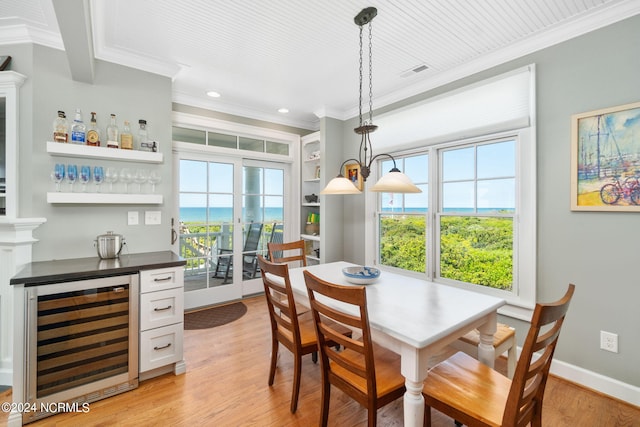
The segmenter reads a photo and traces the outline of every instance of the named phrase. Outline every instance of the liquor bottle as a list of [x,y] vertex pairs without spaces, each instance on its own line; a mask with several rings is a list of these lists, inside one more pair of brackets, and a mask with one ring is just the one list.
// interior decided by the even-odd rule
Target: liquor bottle
[[122,132],[120,138],[120,148],[122,149],[133,150],[133,135],[131,134],[130,125],[129,121],[125,120]]
[[151,147],[149,145],[148,137],[148,133],[146,127],[147,122],[143,119],[139,119],[138,142],[138,150],[143,151],[151,151]]
[[101,146],[100,137],[100,133],[99,129],[97,125],[96,114],[95,112],[91,112],[91,117],[89,129],[86,136],[87,145],[92,146]]
[[53,139],[55,142],[68,143],[68,123],[64,111],[58,111],[58,114],[56,118],[53,123]]
[[119,131],[118,127],[116,123],[116,115],[111,113],[110,118],[110,124],[106,127],[107,139],[107,148],[119,148]]
[[83,121],[82,114],[80,109],[76,109],[75,116],[73,122],[71,126],[71,142],[77,144],[82,144],[82,145],[86,144],[86,126]]

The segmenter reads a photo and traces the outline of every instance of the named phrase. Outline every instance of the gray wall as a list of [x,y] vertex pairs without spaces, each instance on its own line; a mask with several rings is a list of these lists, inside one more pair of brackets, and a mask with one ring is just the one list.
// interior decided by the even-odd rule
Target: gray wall
[[[570,118],[572,114],[640,101],[640,15],[464,79],[375,112],[389,111],[419,100],[423,100],[531,63],[536,63],[537,81],[537,133],[538,269],[537,297],[539,301],[551,301],[560,297],[570,282],[578,287],[556,352],[557,359],[635,386],[640,386],[640,310],[640,282],[634,267],[638,260],[640,236],[640,213],[570,212]],[[344,214],[345,221],[344,236],[345,259],[362,263],[361,249],[354,244],[364,235],[364,224],[354,218],[364,218],[364,196],[355,196],[345,201]],[[600,329],[619,334],[619,353],[615,354],[598,349]],[[359,140],[353,134],[353,120],[344,124],[345,158],[357,153]],[[512,319],[502,319],[517,327],[519,346],[523,341],[529,324]]]
[[[55,259],[97,256],[93,243],[96,236],[109,230],[124,235],[130,253],[170,249],[169,230],[172,204],[171,183],[172,179],[171,146],[171,79],[101,61],[96,62],[94,84],[89,84],[72,81],[64,52],[38,45],[21,45],[4,48],[13,58],[11,69],[27,76],[27,82],[20,92],[20,128],[19,169],[20,188],[19,216],[24,217],[45,217],[48,221],[35,231],[34,236],[40,241],[33,246],[33,261]],[[53,157],[46,153],[46,141],[52,140],[52,123],[57,111],[63,109],[71,120],[76,107],[82,110],[85,122],[89,122],[91,110],[97,112],[99,125],[104,132],[110,113],[116,113],[120,128],[126,118],[135,129],[139,118],[147,118],[150,137],[160,142],[160,149],[164,156],[164,163],[159,165],[88,159]],[[46,192],[55,190],[49,174],[55,162],[122,167],[140,167],[160,170],[163,179],[157,190],[164,195],[164,205],[51,205],[46,202]],[[162,214],[162,225],[145,226],[143,218],[145,210],[159,210]],[[139,211],[141,225],[127,226],[127,211]],[[81,187],[76,183],[76,192]]]

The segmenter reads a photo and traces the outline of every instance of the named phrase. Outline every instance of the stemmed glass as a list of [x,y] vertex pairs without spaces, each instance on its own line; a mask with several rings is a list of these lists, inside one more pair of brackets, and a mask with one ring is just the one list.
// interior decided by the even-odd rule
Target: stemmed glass
[[82,183],[82,191],[86,193],[86,187],[88,183],[91,179],[91,170],[90,166],[84,165],[82,166],[81,167],[80,176],[80,180]]
[[56,185],[56,191],[59,192],[60,190],[60,183],[64,180],[65,174],[65,166],[64,164],[60,164],[56,163],[54,167],[54,171],[52,172],[51,176]]
[[94,182],[96,185],[96,192],[99,193],[100,191],[100,185],[104,180],[104,170],[102,166],[95,166],[94,169],[93,174],[93,178]]
[[132,180],[133,176],[132,171],[128,168],[122,168],[120,172],[119,177],[120,181],[124,183],[124,193],[128,193],[128,185]]
[[67,167],[67,180],[69,181],[70,185],[70,192],[73,192],[73,186],[76,181],[78,176],[78,172],[77,167],[76,165],[69,164]]
[[159,172],[155,171],[151,171],[148,178],[148,182],[151,184],[152,188],[152,193],[155,193],[155,190],[156,184],[160,183],[161,179]]
[[146,169],[137,169],[133,178],[134,181],[139,185],[138,190],[139,193],[142,193],[142,185],[146,182],[147,182],[148,177],[148,173]]
[[113,183],[117,182],[118,178],[118,173],[116,169],[111,167],[108,167],[105,172],[105,182],[109,183],[109,190],[112,194],[113,190]]

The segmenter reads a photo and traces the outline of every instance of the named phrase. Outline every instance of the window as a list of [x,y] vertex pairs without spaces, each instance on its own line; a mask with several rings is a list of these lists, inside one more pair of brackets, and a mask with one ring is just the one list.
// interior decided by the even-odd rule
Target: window
[[[380,265],[425,274],[429,279],[437,282],[501,296],[514,304],[529,307],[533,304],[535,251],[535,202],[533,157],[528,157],[533,150],[528,131],[524,130],[469,140],[463,140],[434,145],[395,160],[398,165],[423,192],[418,194],[379,193],[377,214],[378,240],[376,259]],[[392,168],[391,160],[378,163],[381,173]]]

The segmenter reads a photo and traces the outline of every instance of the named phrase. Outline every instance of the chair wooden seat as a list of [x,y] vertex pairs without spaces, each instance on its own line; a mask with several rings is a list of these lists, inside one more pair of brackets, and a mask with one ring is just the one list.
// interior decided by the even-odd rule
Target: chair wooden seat
[[[405,392],[405,380],[400,371],[400,356],[373,344],[369,325],[366,301],[366,288],[362,286],[345,286],[329,283],[315,276],[308,271],[303,271],[318,339],[322,372],[322,402],[320,418],[320,425],[324,427],[328,425],[328,420],[331,386],[336,387],[368,409],[368,426],[375,426],[377,422],[377,409],[403,396]],[[344,325],[361,332],[361,339],[357,340],[340,334],[328,321]],[[346,313],[332,308],[326,303],[330,300],[338,301],[353,308],[355,312]],[[331,346],[332,341],[341,344],[345,349],[339,352]]]
[[[493,339],[493,345],[495,349],[496,359],[507,351],[507,376],[512,379],[514,374],[517,360],[517,351],[516,344],[515,329],[503,323],[498,323],[496,332]],[[469,332],[455,342],[451,344],[452,347],[469,355],[477,359],[478,355],[478,346],[480,339],[480,335],[478,330],[474,330]]]
[[[269,314],[271,329],[272,345],[270,369],[268,382],[269,386],[273,386],[276,370],[279,345],[281,344],[291,351],[294,357],[294,375],[292,395],[290,409],[292,413],[296,412],[300,386],[301,368],[301,360],[303,355],[316,353],[318,349],[318,342],[315,327],[315,320],[310,312],[298,315],[289,278],[288,268],[287,264],[276,264],[266,260],[259,254],[257,259],[261,272]],[[341,325],[334,325],[339,334],[351,336],[351,330]]]
[[560,331],[575,289],[571,283],[564,296],[557,302],[545,304],[536,304],[530,327],[512,380],[500,374],[463,352],[459,352],[432,368],[429,373],[423,387],[423,394],[425,401],[425,426],[431,427],[431,407],[453,418],[458,422],[471,427],[525,426],[530,423],[533,427],[542,427],[542,406],[545,387]]

